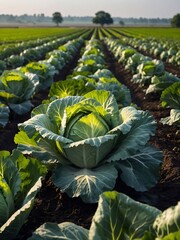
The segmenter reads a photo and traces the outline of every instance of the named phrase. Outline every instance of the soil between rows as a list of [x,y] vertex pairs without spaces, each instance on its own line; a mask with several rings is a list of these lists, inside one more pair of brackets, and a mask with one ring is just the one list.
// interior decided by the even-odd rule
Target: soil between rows
[[[177,203],[180,199],[180,129],[178,125],[170,126],[163,125],[159,122],[160,118],[168,116],[169,110],[162,108],[158,98],[158,96],[145,96],[143,89],[130,81],[132,76],[130,72],[126,71],[123,66],[119,64],[105,48],[105,52],[109,69],[111,70],[118,79],[130,89],[132,97],[132,101],[140,107],[141,109],[150,111],[157,121],[157,128],[155,136],[151,138],[150,143],[160,148],[163,152],[164,158],[162,167],[160,173],[160,178],[158,184],[149,191],[144,193],[136,192],[118,179],[115,189],[116,190],[124,193],[136,200],[149,204],[163,210]],[[67,221],[73,222],[86,228],[90,228],[91,221],[97,207],[97,204],[84,204],[80,198],[70,198],[53,185],[51,181],[51,173],[49,172],[43,181],[42,187],[36,198],[35,205],[26,223],[22,228],[17,239],[20,240],[24,240],[28,238],[36,228],[45,222],[55,222],[59,223]],[[30,118],[30,114],[24,115],[18,118],[12,114],[10,123],[2,130],[0,130],[1,136],[0,144],[1,150],[8,150],[10,151],[16,147],[13,140],[15,135],[18,131],[17,124]],[[44,91],[37,94],[33,101],[35,106],[40,104],[48,95],[48,91]],[[64,79],[69,70],[67,69],[59,75],[56,79]],[[68,67],[71,69],[72,65]]]

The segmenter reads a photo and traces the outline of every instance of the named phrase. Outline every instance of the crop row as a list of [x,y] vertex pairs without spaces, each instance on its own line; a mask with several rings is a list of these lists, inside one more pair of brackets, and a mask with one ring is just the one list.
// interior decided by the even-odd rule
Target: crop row
[[[116,192],[103,192],[113,190],[119,178],[134,190],[143,192],[149,189],[157,183],[163,155],[159,149],[149,144],[149,138],[155,134],[156,123],[151,115],[146,111],[140,110],[131,104],[131,98],[129,90],[117,80],[111,71],[107,67],[106,60],[101,43],[95,37],[98,32],[94,32],[91,40],[87,42],[82,55],[72,73],[63,81],[53,82],[52,68],[60,71],[76,54],[85,41],[82,39],[72,40],[47,55],[52,57],[47,68],[48,77],[43,77],[44,71],[31,72],[31,78],[26,74],[27,78],[18,79],[25,72],[29,72],[31,68],[23,67],[19,76],[19,70],[13,70],[9,76],[2,79],[2,83],[9,82],[3,85],[13,88],[15,82],[17,83],[15,92],[22,92],[30,79],[34,84],[34,92],[44,89],[49,89],[48,99],[32,110],[30,119],[18,125],[19,131],[15,136],[14,140],[18,148],[13,150],[12,154],[6,151],[1,151],[0,159],[1,203],[0,208],[2,214],[0,232],[0,236],[3,240],[12,239],[17,235],[22,225],[27,218],[34,204],[34,197],[41,187],[41,178],[51,171],[53,184],[70,197],[80,197],[85,202],[90,203],[99,202],[98,208],[94,217],[89,231],[72,223],[62,223],[58,225],[54,223],[48,223],[40,227],[29,239],[48,239],[64,236],[68,239],[123,239],[128,237],[132,239],[164,239],[167,235],[178,237],[179,215],[174,216],[179,209],[178,205],[163,212],[153,207],[134,201],[127,196]],[[19,83],[26,81],[25,85],[17,87]],[[15,110],[14,104],[9,103],[10,108]],[[171,212],[171,220],[167,216],[167,212]],[[17,106],[21,111],[22,102]],[[28,102],[32,98],[33,94],[28,98]],[[132,222],[131,226],[126,227]]]
[[109,48],[120,63],[122,63],[125,67],[125,68],[129,70],[134,74],[131,81],[137,83],[141,86],[145,86],[146,94],[154,94],[154,93],[158,94],[163,106],[167,107],[172,109],[169,117],[162,119],[163,123],[171,125],[176,122],[176,123],[180,121],[180,104],[179,100],[180,92],[180,78],[166,71],[163,62],[159,60],[153,59],[144,55],[140,53],[135,49],[128,45],[126,45],[119,40],[106,38],[105,41]]
[[112,34],[120,38],[121,38],[122,42],[131,46],[140,51],[144,53],[146,53],[154,57],[178,66],[180,65],[180,47],[179,42],[177,39],[176,41],[164,39],[158,39],[151,37],[141,38],[129,36],[118,31],[114,29],[109,29],[110,34]]
[[78,38],[78,37],[82,35],[87,31],[80,31],[69,35],[69,36],[58,38],[60,37],[56,37],[53,39],[47,38],[49,39],[39,39],[35,41],[17,43],[16,46],[8,47],[1,51],[0,72],[1,75],[3,71],[7,69],[16,68],[23,65],[29,63],[27,62],[37,61],[44,58],[48,51],[51,51],[59,46],[72,39]]
[[[17,233],[24,222],[25,218],[28,216],[33,204],[35,195],[40,187],[41,186],[40,175],[46,172],[45,167],[40,166],[36,160],[31,158],[26,158],[18,151],[15,148],[11,156],[9,152],[5,151],[1,151],[1,181],[5,181],[6,184],[2,185],[1,206],[1,223],[1,227],[0,232],[1,238],[6,239],[14,238]],[[31,108],[30,100],[34,94],[42,88],[43,89],[49,87],[52,82],[52,79],[55,73],[55,67],[49,64],[48,67],[44,64],[39,67],[34,69],[37,73],[32,73],[29,68],[27,74],[25,74],[19,70],[4,71],[5,73],[1,79],[1,83],[5,85],[5,91],[1,92],[7,92],[7,94],[2,94],[8,101],[8,105],[14,110],[20,114],[30,110]],[[59,66],[57,71],[61,70],[77,53],[78,48],[80,48],[83,42],[83,38],[70,41],[63,46],[49,54],[55,60],[52,62]],[[11,231],[8,233],[9,225],[9,221],[11,222],[10,227],[16,226],[16,231]],[[14,99],[15,103],[11,103],[10,97]],[[8,186],[9,191],[6,194],[5,190]],[[13,176],[8,177],[9,172],[11,172]],[[5,201],[9,197],[9,204]],[[20,213],[16,211],[20,206]],[[19,218],[22,223],[18,224]],[[29,180],[29,183],[24,183]],[[47,67],[44,69],[41,67]],[[41,80],[41,86],[39,84]],[[6,209],[4,207],[6,203]]]
[[[59,29],[59,34],[55,34],[49,38],[48,33],[50,31],[46,30],[46,37],[43,38],[39,36],[35,39],[31,39],[27,41],[21,39],[12,43],[9,43],[5,42],[0,46],[0,50],[1,56],[0,58],[1,60],[10,56],[11,55],[15,54],[19,54],[25,49],[34,47],[39,46],[48,42],[51,41],[55,40],[66,35],[70,35],[78,32],[77,29],[74,33],[74,30],[63,29],[61,32]],[[9,31],[8,34],[10,34],[6,37],[10,38],[8,36],[13,34],[13,32]],[[80,28],[79,32],[84,31],[83,29],[81,30]],[[1,34],[1,37],[3,37],[3,34],[1,29],[2,36]],[[29,36],[29,34],[27,31],[27,35]],[[17,37],[17,35],[14,36]]]

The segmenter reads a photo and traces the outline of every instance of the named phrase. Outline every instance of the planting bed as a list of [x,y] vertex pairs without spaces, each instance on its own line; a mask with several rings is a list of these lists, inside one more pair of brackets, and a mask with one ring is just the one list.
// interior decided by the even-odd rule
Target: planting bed
[[[139,107],[144,110],[149,110],[156,120],[157,122],[157,126],[156,135],[150,139],[152,144],[158,147],[163,151],[164,159],[160,174],[160,179],[158,185],[151,190],[147,193],[143,194],[142,198],[145,197],[145,201],[148,201],[148,203],[154,205],[160,209],[163,210],[170,206],[175,205],[180,199],[180,142],[180,127],[177,123],[172,126],[164,125],[159,122],[161,118],[169,116],[169,109],[162,108],[161,104],[159,100],[159,96],[155,94],[147,95],[143,92],[143,88],[138,86],[137,84],[131,82],[132,75],[129,71],[125,70],[123,66],[118,63],[110,56],[109,57],[110,67],[115,74],[115,76],[131,90],[132,101]],[[169,72],[173,72],[174,68],[172,66],[172,70],[169,66]]]
[[[169,115],[169,110],[162,108],[159,100],[159,96],[155,95],[147,96],[144,93],[142,88],[131,82],[132,75],[129,71],[125,70],[123,66],[117,62],[104,46],[104,50],[109,68],[118,80],[124,84],[130,89],[133,103],[137,104],[137,106],[144,110],[149,110],[157,121],[157,128],[156,135],[151,138],[150,143],[158,147],[163,151],[164,159],[160,173],[160,178],[158,184],[149,191],[144,193],[136,192],[119,180],[115,188],[116,191],[122,192],[137,200],[147,203],[163,210],[177,203],[180,199],[180,128],[177,124],[173,126],[162,125],[159,121],[161,117],[165,117]],[[86,228],[89,228],[93,216],[97,208],[97,204],[86,204],[82,202],[80,198],[71,199],[52,184],[51,179],[51,172],[49,172],[43,181],[43,185],[36,198],[35,205],[25,225],[23,226],[17,239],[20,240],[24,240],[28,238],[35,229],[45,222],[56,222],[58,223],[66,221],[73,222]],[[10,122],[4,129],[0,130],[1,137],[0,142],[0,146],[1,150],[8,150],[10,151],[16,147],[13,140],[15,134],[18,131],[17,124],[30,118],[30,113],[21,117],[11,114]],[[41,91],[33,100],[33,104],[36,106],[40,104],[42,100],[47,97],[48,91]],[[65,79],[67,75],[73,67],[71,63],[56,79]]]

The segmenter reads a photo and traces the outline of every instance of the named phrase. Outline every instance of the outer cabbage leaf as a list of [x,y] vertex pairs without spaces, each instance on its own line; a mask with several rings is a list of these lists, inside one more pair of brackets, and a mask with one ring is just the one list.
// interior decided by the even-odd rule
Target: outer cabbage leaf
[[9,107],[4,104],[1,104],[0,102],[0,126],[5,127],[9,120],[9,114],[10,112]]
[[68,239],[77,240],[88,240],[88,230],[82,227],[69,222],[64,222],[60,224],[52,223],[46,223],[41,226],[33,233],[32,237],[28,238],[28,240],[45,240],[43,239],[49,240],[53,240],[51,239],[58,240]]
[[7,221],[5,224],[0,227],[0,239],[6,240],[10,240],[15,238],[18,233],[28,216],[30,212],[32,209],[34,203],[34,199],[41,186],[41,180],[40,178],[30,190],[25,198],[21,208],[16,211]]
[[55,123],[56,125],[60,126],[65,110],[67,107],[75,105],[77,103],[78,103],[83,100],[83,97],[79,96],[69,96],[64,98],[56,100],[49,104],[49,106],[47,110],[47,113],[51,121]]
[[11,216],[13,214],[15,206],[14,205],[13,196],[11,190],[8,185],[6,181],[0,176],[0,226],[1,226],[8,220],[9,216]]
[[148,88],[146,90],[146,94],[157,93],[155,92],[160,93],[165,89],[171,85],[172,85],[172,82],[161,82],[154,84],[150,84]]
[[89,232],[89,240],[94,240],[92,239],[101,240],[103,235],[103,240],[116,239],[143,239],[144,234],[149,233],[153,237],[149,239],[155,239],[155,232],[152,228],[153,223],[156,218],[161,212],[157,209],[148,205],[137,202],[125,195],[114,191],[115,192],[106,192],[101,195],[99,201],[97,210],[93,218],[91,226]]
[[161,99],[162,105],[163,107],[167,107],[167,106],[171,108],[178,109],[180,110],[180,82],[176,82],[169,87],[164,90],[161,95]]
[[130,92],[126,86],[125,88],[125,86],[115,82],[109,82],[101,83],[101,82],[97,84],[97,89],[103,89],[111,92],[114,96],[119,106],[123,107],[128,106],[131,104],[131,99]]
[[19,128],[26,131],[29,137],[33,137],[33,135],[37,132],[44,138],[46,137],[47,139],[67,143],[73,142],[72,141],[60,135],[58,135],[57,126],[51,122],[47,115],[43,114],[38,114],[33,117],[25,122],[21,124],[19,124]]
[[145,191],[149,189],[155,185],[157,183],[160,169],[163,158],[162,152],[155,148],[150,146],[147,146],[140,150],[131,153],[131,156],[124,161],[118,161],[116,165],[118,169],[120,169],[121,174],[121,178],[125,183],[133,188],[138,191]]
[[[162,240],[176,240],[180,239],[180,231],[176,231],[178,232],[171,233],[168,235],[162,238]],[[145,240],[146,240],[146,239],[145,238]],[[148,239],[147,238],[147,240],[148,240]]]
[[90,91],[95,89],[95,87],[93,88],[92,84],[90,88],[90,86],[86,86],[84,81],[82,80],[75,80],[69,79],[69,80],[54,82],[51,86],[48,97],[49,96],[50,97],[56,96],[58,98],[62,98],[68,96],[81,96],[85,94]]
[[35,140],[36,136],[33,138],[29,138],[25,132],[23,131],[21,131],[17,134],[16,134],[14,139],[15,143],[18,143],[18,149],[24,154],[31,155],[31,154],[35,157],[39,159],[45,164],[49,167],[51,168],[51,165],[58,164],[56,163],[61,163],[68,164],[68,160],[64,158],[62,154],[57,150],[57,147],[55,142],[50,140],[40,139],[38,142],[38,146]]
[[31,113],[31,117],[32,117],[39,114],[46,114],[47,113],[47,109],[49,104],[45,103],[47,104],[43,104],[39,105],[33,109]]
[[171,109],[170,114],[170,116],[165,118],[161,118],[160,122],[164,124],[171,125],[175,123],[180,122],[180,110],[176,109]]
[[[134,109],[136,108],[130,107],[125,107],[120,111],[120,115],[122,124],[120,125],[116,128],[111,130],[110,133],[113,134],[117,134],[119,135],[117,147],[115,149],[107,159],[107,161],[116,161],[121,159],[122,160],[126,159],[131,156],[131,152],[135,149],[139,149],[140,148],[146,144],[150,138],[150,136],[154,134],[155,130],[156,124],[152,116],[147,112],[146,112],[139,110]],[[117,133],[120,132],[119,134]]]
[[1,151],[0,154],[0,217],[0,239],[7,240],[14,239],[21,227],[24,223],[30,212],[32,208],[35,196],[37,192],[41,186],[41,182],[40,175],[44,175],[46,173],[46,169],[36,160],[31,158],[28,159],[23,156],[21,152],[17,150],[13,150],[13,153],[11,154],[7,151]]
[[175,109],[171,109],[169,117],[163,118],[159,121],[164,124],[172,125],[173,123],[180,122],[180,82],[176,82],[169,87],[164,90],[161,95],[162,106],[164,107],[168,107],[173,108]]
[[20,181],[19,173],[18,169],[12,160],[12,157],[8,151],[0,151],[0,175],[5,181],[7,183],[9,187],[11,192],[12,192],[12,196],[15,197],[17,193],[20,189],[21,179]]
[[57,168],[54,173],[52,179],[55,185],[60,188],[62,192],[66,192],[70,197],[77,197],[81,196],[82,200],[85,202],[93,203],[98,201],[99,197],[100,194],[109,189],[113,189],[115,185],[116,180],[117,176],[117,171],[112,164],[106,164],[104,165],[99,167],[92,170],[88,169],[82,169],[71,167],[61,166],[57,167]]
[[16,206],[19,206],[20,204],[26,196],[29,191],[35,184],[39,178],[40,176],[44,176],[47,172],[47,168],[40,162],[37,159],[33,158],[26,158],[21,152],[16,149],[14,150],[13,151],[11,156],[14,160],[14,163],[18,169],[19,176],[21,181],[20,190],[17,194],[16,197]]
[[28,100],[19,104],[9,104],[9,107],[15,112],[20,115],[23,114],[24,114],[30,111],[33,106],[33,105],[30,100]]
[[[154,230],[156,231],[156,236],[157,234],[158,239],[160,239],[170,234],[170,233],[174,233],[179,231],[180,234],[180,201],[177,205],[169,208],[157,216],[157,217],[153,225]],[[173,237],[172,239],[174,239]],[[175,235],[176,237],[176,234]]]

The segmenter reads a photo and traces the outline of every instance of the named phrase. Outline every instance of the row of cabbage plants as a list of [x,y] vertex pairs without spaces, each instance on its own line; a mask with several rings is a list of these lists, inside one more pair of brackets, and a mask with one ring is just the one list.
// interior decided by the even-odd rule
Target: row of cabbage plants
[[160,121],[164,124],[168,124],[172,125],[174,123],[180,122],[180,102],[179,98],[180,94],[180,78],[166,71],[163,63],[161,60],[153,59],[149,57],[145,56],[130,46],[122,44],[121,40],[115,39],[105,38],[105,42],[110,50],[118,60],[121,63],[126,67],[124,68],[130,70],[134,74],[132,78],[132,82],[137,83],[141,86],[145,87],[146,94],[158,93],[160,97],[163,107],[167,107],[171,108],[170,116]]
[[[0,60],[0,73],[1,75],[3,71],[7,69],[14,68],[27,64],[28,62],[37,61],[44,58],[47,53],[47,52],[51,51],[59,46],[64,44],[68,41],[79,37],[84,34],[85,30],[83,31],[79,31],[75,33],[68,35],[69,36],[53,39],[50,38],[46,39],[39,39],[35,41],[31,42],[27,44],[21,43],[18,44],[17,50],[16,50],[9,48],[1,52],[1,54],[4,60]],[[8,54],[7,53],[8,51],[9,55],[8,57],[3,56]]]
[[[122,37],[122,39],[125,43],[130,45],[139,50],[139,51],[143,51],[149,54],[154,55],[154,57],[157,57],[164,61],[171,63],[171,64],[179,66],[180,64],[180,45],[178,40],[156,39],[158,38],[151,37],[141,38],[135,37],[131,37],[131,35],[127,37]],[[110,32],[111,30],[114,34],[114,30],[111,29]]]
[[[7,57],[14,54],[18,54],[24,50],[28,48],[30,48],[35,47],[50,41],[55,40],[62,37],[70,35],[74,33],[83,31],[86,29],[69,28],[63,28],[52,31],[54,30],[49,28],[39,29],[32,29],[28,28],[22,29],[15,29],[11,28],[13,29],[2,29],[1,33],[0,42],[1,43],[0,48],[0,54],[1,52],[0,59],[2,60]],[[13,34],[14,37],[14,41],[9,41]],[[22,35],[27,37],[28,35],[28,40],[24,40],[27,38],[22,37]],[[44,32],[44,35],[42,36],[41,32]],[[36,32],[36,35],[32,34]]]
[[[35,197],[41,186],[41,179],[47,172],[46,166],[42,164],[35,158],[29,157],[25,157],[18,149],[14,149],[12,153],[5,151],[0,151],[0,227],[0,239],[7,240],[14,239],[25,222],[29,214],[33,207]],[[64,45],[53,51],[48,53],[48,58],[41,63],[35,62],[29,64],[34,64],[38,66],[32,70],[26,67],[29,65],[17,70],[5,71],[1,78],[1,82],[6,87],[5,91],[1,90],[1,97],[9,100],[11,98],[18,101],[13,105],[10,100],[8,104],[11,108],[21,114],[31,109],[32,106],[29,101],[38,90],[47,88],[51,85],[54,74],[48,74],[53,72],[56,73],[59,71],[75,57],[82,46],[84,42],[83,38],[78,39],[69,41]],[[41,78],[42,88],[37,88]],[[51,58],[52,65],[46,62]],[[59,66],[55,70],[55,66]],[[43,66],[46,66],[45,71]],[[17,104],[17,107],[13,106]],[[25,99],[22,98],[23,95]]]
[[[31,111],[31,118],[23,123],[19,124],[19,132],[15,137],[15,141],[18,145],[11,155],[6,151],[1,152],[1,162],[0,166],[1,186],[0,198],[3,216],[0,231],[0,238],[9,240],[14,238],[17,234],[32,208],[34,197],[41,185],[39,177],[44,175],[48,170],[52,170],[52,182],[71,197],[81,197],[83,201],[92,203],[99,201],[98,208],[89,231],[71,223],[64,223],[60,225],[48,223],[38,229],[30,239],[50,239],[63,236],[69,239],[119,239],[123,238],[140,239],[161,239],[170,234],[176,236],[179,226],[179,214],[174,219],[175,211],[179,209],[179,205],[174,209],[170,209],[172,218],[168,223],[167,213],[162,213],[157,209],[134,201],[125,195],[114,192],[102,193],[114,189],[118,174],[125,183],[139,191],[145,191],[156,184],[162,160],[162,153],[156,148],[148,144],[148,140],[155,132],[155,121],[149,113],[130,106],[131,102],[124,101],[124,96],[119,99],[119,94],[129,93],[125,87],[118,83],[114,76],[107,68],[100,43],[93,38],[87,45],[83,54],[72,74],[63,82],[51,87],[48,100]],[[28,184],[32,178],[35,184],[33,189]],[[70,88],[72,82],[66,83],[72,79],[78,84]],[[82,80],[85,85],[85,90],[81,91],[80,87]],[[116,91],[118,87],[122,90],[116,95]],[[106,228],[107,238],[103,235]],[[110,88],[115,82],[116,88]],[[129,228],[131,220],[133,224]],[[59,93],[55,91],[59,88]],[[120,221],[122,215],[123,221]]]
[[[83,43],[83,37],[78,39],[69,41],[55,50],[51,51],[46,54],[46,59],[36,62],[31,62],[24,66],[17,69],[9,70],[5,70],[0,77],[0,98],[1,102],[0,113],[0,122],[2,126],[6,125],[9,119],[9,114],[11,110],[17,114],[21,115],[31,110],[32,106],[31,101],[34,95],[38,92],[46,89],[50,86],[53,81],[54,76],[60,72],[69,62],[73,60]],[[85,32],[84,38],[87,34]]]
[[139,39],[133,38],[123,38],[124,41],[134,47],[136,47],[140,50],[142,50],[148,53],[160,58],[162,60],[171,63],[171,64],[180,66],[180,47],[179,42],[175,42],[166,40],[159,40],[152,38]]

